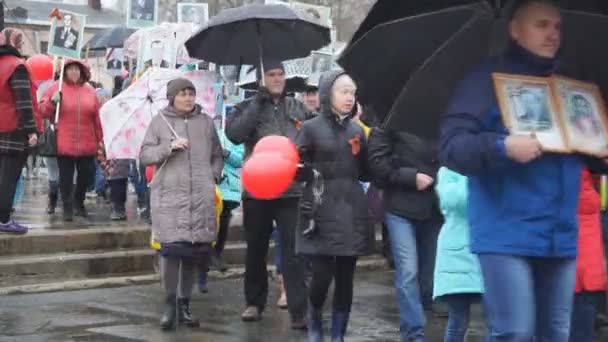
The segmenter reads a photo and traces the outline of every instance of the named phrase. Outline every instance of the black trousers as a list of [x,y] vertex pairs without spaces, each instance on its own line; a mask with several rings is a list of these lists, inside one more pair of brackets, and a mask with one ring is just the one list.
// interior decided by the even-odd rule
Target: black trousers
[[247,246],[244,288],[247,306],[257,306],[261,311],[266,307],[268,291],[267,257],[270,237],[273,230],[273,220],[277,223],[280,238],[283,275],[289,311],[292,319],[301,319],[305,317],[307,305],[305,275],[305,263],[303,258],[295,254],[295,234],[297,222],[299,198],[286,198],[274,200],[265,200],[245,199],[243,203],[244,225]]
[[333,311],[350,312],[353,298],[354,274],[356,265],[357,257],[343,256],[309,256],[312,266],[312,279],[309,294],[309,300],[314,309],[321,311],[326,300],[330,285],[333,279],[335,280],[333,306]]
[[128,177],[123,179],[118,179],[108,180],[110,188],[110,197],[114,210],[125,213],[126,209],[125,203],[127,199]]
[[[94,182],[95,172],[95,157],[74,157],[58,156],[57,160],[59,172],[59,187],[64,206],[64,208],[70,207],[74,205],[81,207],[85,204],[84,203],[86,192],[92,182]],[[76,187],[74,189],[74,172],[77,171]]]
[[22,153],[8,154],[0,154],[0,223],[5,223],[9,221],[17,184],[23,168],[27,159],[27,152]]
[[221,256],[225,247],[226,242],[228,237],[228,233],[230,221],[232,217],[232,211],[240,206],[239,202],[233,201],[224,200],[222,212],[220,216],[220,222],[218,235],[216,243],[214,247],[216,256]]

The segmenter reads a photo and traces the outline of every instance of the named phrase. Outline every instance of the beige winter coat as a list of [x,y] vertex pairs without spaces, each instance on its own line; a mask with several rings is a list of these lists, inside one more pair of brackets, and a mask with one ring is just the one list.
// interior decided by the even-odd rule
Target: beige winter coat
[[[151,191],[151,214],[155,238],[161,243],[182,242],[203,243],[216,241],[215,185],[220,178],[223,166],[222,149],[211,118],[201,111],[201,107],[197,105],[193,112],[185,116],[178,116],[170,106],[166,108],[153,118],[144,138],[140,156],[142,163],[146,165],[157,165],[157,171],[150,185]],[[188,139],[190,143],[189,149],[182,151],[171,151],[171,142],[175,137],[176,133],[178,137]]]

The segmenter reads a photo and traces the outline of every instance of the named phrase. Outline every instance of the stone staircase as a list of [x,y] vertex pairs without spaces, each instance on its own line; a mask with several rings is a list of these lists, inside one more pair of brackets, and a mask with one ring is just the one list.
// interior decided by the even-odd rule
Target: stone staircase
[[[21,206],[17,208],[16,219],[31,227],[30,232],[22,236],[0,234],[0,295],[5,294],[41,292],[99,287],[120,286],[158,281],[158,275],[155,271],[156,252],[150,248],[150,227],[136,218],[135,204],[131,200],[128,212],[129,221],[117,223],[109,221],[109,206],[101,201],[93,199],[88,199],[89,216],[86,220],[77,218],[74,223],[64,224],[60,219],[61,213],[50,219],[43,211],[45,204],[45,197],[39,189],[44,187],[35,183],[26,188],[26,196]],[[230,265],[230,270],[224,273],[212,272],[210,277],[237,277],[242,275],[246,249],[241,225],[242,219],[240,211],[237,209],[231,223],[228,240],[223,257],[225,262]],[[380,257],[362,258],[360,265],[370,267],[381,267],[384,263]],[[271,243],[268,263],[272,265],[273,244]],[[379,245],[380,236],[376,237]]]

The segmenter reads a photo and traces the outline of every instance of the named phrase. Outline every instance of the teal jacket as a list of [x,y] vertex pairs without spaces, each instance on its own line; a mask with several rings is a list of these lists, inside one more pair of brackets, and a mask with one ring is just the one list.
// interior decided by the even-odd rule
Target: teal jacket
[[228,150],[229,152],[228,156],[224,158],[224,166],[221,183],[220,182],[219,189],[223,200],[228,201],[241,202],[241,197],[242,186],[241,183],[241,170],[243,165],[244,149],[244,144],[237,145],[233,144],[230,140],[226,138],[225,134],[220,128],[216,131],[224,149]]
[[470,294],[483,293],[483,287],[482,276],[477,256],[471,253],[470,249],[469,228],[467,217],[467,201],[468,194],[467,177],[461,175],[443,167],[439,170],[436,191],[440,200],[440,207],[445,221],[438,238],[436,262],[435,267],[433,297],[438,298],[446,295],[459,294]]

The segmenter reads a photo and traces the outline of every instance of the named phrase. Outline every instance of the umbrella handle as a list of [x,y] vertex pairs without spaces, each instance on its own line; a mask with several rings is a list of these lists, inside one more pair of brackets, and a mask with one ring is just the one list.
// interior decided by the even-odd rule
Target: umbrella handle
[[265,76],[264,78],[265,72],[263,62],[264,62],[263,57],[263,48],[261,38],[261,34],[260,30],[259,21],[256,21],[256,30],[257,36],[258,48],[260,60],[260,68],[261,82],[263,87],[265,87],[266,86],[265,81]]

